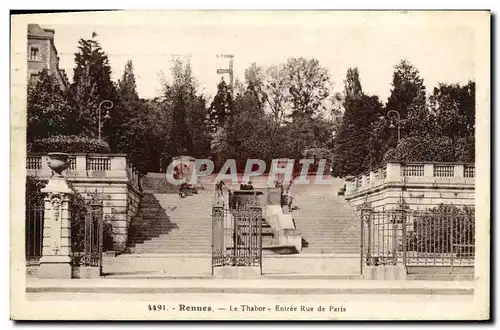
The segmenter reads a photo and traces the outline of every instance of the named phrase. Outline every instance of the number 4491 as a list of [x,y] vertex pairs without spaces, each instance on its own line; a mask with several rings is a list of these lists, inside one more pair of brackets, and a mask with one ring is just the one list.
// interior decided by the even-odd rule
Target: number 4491
[[165,305],[161,305],[159,304],[157,305],[148,305],[148,310],[153,311],[164,311],[166,310],[166,306]]

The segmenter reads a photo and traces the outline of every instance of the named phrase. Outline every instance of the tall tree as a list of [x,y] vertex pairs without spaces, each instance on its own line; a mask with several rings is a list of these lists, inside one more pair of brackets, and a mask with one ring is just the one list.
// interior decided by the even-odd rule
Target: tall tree
[[475,82],[469,81],[466,85],[452,84],[444,84],[440,83],[434,90],[429,102],[432,113],[435,119],[436,132],[451,139],[451,143],[457,152],[455,161],[460,161],[475,162]]
[[263,91],[265,99],[269,106],[274,122],[279,125],[283,123],[288,106],[289,108],[290,96],[290,92],[289,90],[290,86],[287,73],[284,65],[277,65],[266,68],[265,74],[266,72],[264,87]]
[[344,106],[345,110],[339,131],[334,140],[334,150],[332,159],[334,172],[333,174],[337,176],[356,175],[370,168],[375,156],[373,147],[374,141],[373,135],[382,114],[382,105],[376,96],[368,96],[362,93],[361,85],[358,68],[349,68],[346,75],[344,91]]
[[334,174],[338,176],[355,175],[359,174],[369,169],[375,155],[372,143],[374,127],[382,113],[383,108],[381,103],[376,96],[371,96],[363,95],[359,98],[346,101],[346,109],[341,127],[339,133],[335,138],[335,146],[333,156]]
[[174,102],[173,110],[172,127],[170,136],[173,149],[172,156],[186,155],[191,154],[192,150],[192,145],[191,136],[187,125],[186,118],[186,103],[185,96],[183,95],[181,90],[176,90],[174,96],[173,104]]
[[45,67],[40,73],[37,82],[28,86],[27,103],[27,141],[30,142],[37,138],[42,138],[59,134],[63,135],[68,134],[74,134],[75,125],[71,122],[73,110],[65,98],[63,93],[60,88],[57,80]]
[[188,125],[192,141],[192,146],[191,155],[194,157],[205,158],[211,155],[210,149],[211,137],[209,128],[206,122],[206,116],[207,112],[206,105],[206,98],[202,95],[198,95],[189,99],[189,104],[186,116],[187,125]]
[[[99,42],[94,37],[91,39],[79,39],[78,51],[75,55],[75,64],[73,82],[70,88],[70,93],[73,107],[75,108],[77,118],[75,118],[77,125],[82,131],[80,132],[95,138],[98,134],[98,116],[99,104],[105,100],[109,100],[116,104],[116,88],[111,79],[111,68],[107,54],[103,51]],[[108,137],[113,135],[112,125],[108,122],[103,121],[103,135]],[[113,121],[117,119],[112,110],[110,114]],[[112,150],[115,147],[111,145]]]
[[352,68],[348,68],[345,81],[344,79],[344,99],[348,99],[351,100],[359,98],[363,95],[363,93],[359,77],[359,72],[357,67]]
[[285,68],[289,83],[289,89],[291,106],[292,110],[291,117],[294,120],[300,117],[310,118],[315,115],[325,110],[325,102],[329,96],[331,87],[329,76],[327,70],[319,64],[318,59],[306,59],[302,58],[290,58],[287,62]]
[[233,104],[233,99],[231,94],[230,89],[223,79],[222,79],[217,88],[217,92],[208,110],[207,118],[207,122],[212,132],[216,132],[218,129],[223,128],[226,122],[232,114],[234,105]]
[[451,138],[468,137],[473,137],[475,133],[475,83],[471,81],[463,86],[456,84],[445,84],[441,83],[434,89],[429,101],[432,112],[436,119],[436,124],[441,133]]
[[386,105],[386,110],[398,110],[402,120],[407,118],[408,113],[411,107],[413,106],[418,109],[424,106],[425,108],[426,98],[426,90],[421,77],[420,79],[419,71],[407,60],[403,58],[394,68],[392,89]]
[[195,83],[189,61],[185,63],[175,58],[172,63],[171,72],[173,79],[172,84],[165,84],[164,89],[164,100],[167,107],[171,108],[172,118],[172,127],[170,133],[170,140],[171,148],[168,152],[169,156],[174,156],[191,154],[193,147],[191,133],[189,129],[187,116],[188,110],[194,104],[195,92]]
[[131,152],[135,147],[138,142],[136,138],[128,136],[126,132],[131,130],[132,120],[138,116],[138,112],[142,110],[138,95],[132,61],[130,59],[126,64],[121,78],[118,82],[117,97],[117,104],[115,104],[113,113],[115,118],[111,121],[113,133],[112,137],[113,139],[112,143],[115,147],[114,149],[119,152]]
[[128,60],[125,66],[124,71],[122,77],[118,82],[118,96],[121,102],[132,103],[139,101],[139,97],[137,92],[137,88],[133,65],[132,61]]

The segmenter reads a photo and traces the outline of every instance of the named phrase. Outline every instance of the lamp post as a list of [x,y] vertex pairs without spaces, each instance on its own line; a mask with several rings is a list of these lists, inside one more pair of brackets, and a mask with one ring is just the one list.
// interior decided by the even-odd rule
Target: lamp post
[[[101,114],[101,110],[103,105],[107,110],[106,114],[104,117],[104,119],[108,119],[110,118],[109,114],[109,110],[114,106],[113,102],[109,100],[104,100],[99,104],[98,117],[98,139],[101,140],[101,131],[102,127]],[[109,105],[104,105],[107,104]]]
[[390,110],[387,114],[387,116],[390,120],[391,118],[391,123],[389,127],[390,128],[395,128],[393,121],[394,117],[397,117],[397,124],[398,140],[398,144],[400,140],[400,124],[401,120],[399,112],[395,110]]

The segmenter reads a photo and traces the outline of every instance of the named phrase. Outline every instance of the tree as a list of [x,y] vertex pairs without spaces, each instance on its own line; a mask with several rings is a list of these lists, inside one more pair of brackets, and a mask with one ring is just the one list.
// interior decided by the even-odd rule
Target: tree
[[334,147],[332,159],[334,175],[338,176],[357,175],[369,169],[376,157],[375,150],[376,139],[377,135],[373,134],[377,131],[383,107],[377,96],[368,96],[363,94],[359,76],[359,72],[357,68],[348,68],[344,83],[344,107],[345,111],[337,134],[334,139]]
[[[377,166],[382,162],[387,151],[397,146],[397,130],[399,127],[401,138],[425,135],[431,128],[433,119],[428,110],[426,103],[426,91],[423,82],[419,75],[419,71],[407,60],[403,58],[394,68],[392,87],[385,109],[384,119],[380,120],[374,124],[374,129],[371,138],[371,143],[372,147],[375,151],[372,156],[372,166]],[[388,118],[387,115],[392,110],[399,112],[399,118],[395,117]]]
[[[98,41],[93,38],[91,39],[79,39],[78,51],[75,55],[75,64],[73,82],[70,88],[70,93],[72,104],[76,112],[75,127],[79,127],[80,133],[93,137],[97,137],[98,133],[98,113],[100,101],[109,100],[117,104],[116,88],[111,79],[111,69],[107,55],[102,49]],[[111,122],[107,122],[103,121],[103,135],[109,138],[113,135],[113,128],[117,126]],[[113,115],[112,109],[110,114],[112,122],[118,120],[118,116]],[[110,142],[112,149],[115,149],[114,145]]]
[[72,134],[75,127],[71,122],[72,118],[73,110],[65,98],[63,93],[60,88],[56,78],[50,74],[48,70],[44,68],[39,75],[38,83],[28,86],[27,103],[27,141],[31,143],[34,139],[48,137],[52,135],[65,134]]
[[178,60],[174,60],[171,69],[173,80],[171,84],[165,83],[164,88],[164,101],[165,105],[171,112],[172,118],[171,122],[172,124],[169,136],[169,146],[166,152],[166,158],[183,154],[187,154],[199,157],[207,157],[210,153],[210,138],[209,131],[206,119],[207,115],[205,98],[201,95],[197,95],[196,87],[197,83],[192,74],[191,66],[189,61],[185,62]]
[[118,97],[122,103],[133,103],[139,101],[139,97],[137,93],[137,89],[132,60],[128,60],[125,66],[124,71],[122,77],[118,82]]
[[445,84],[441,83],[433,89],[433,93],[429,100],[430,106],[432,113],[435,117],[437,129],[443,134],[453,139],[460,138],[466,138],[474,140],[475,130],[475,83],[471,81],[464,86],[457,84]]
[[186,116],[186,120],[189,128],[192,141],[192,145],[191,156],[196,157],[204,158],[211,155],[210,149],[211,139],[209,128],[206,123],[206,116],[207,112],[206,105],[206,98],[202,95],[198,95],[197,97],[191,98]]
[[172,123],[172,127],[170,136],[172,145],[172,156],[186,155],[191,153],[192,149],[192,143],[190,133],[187,125],[186,118],[186,104],[184,96],[181,90],[176,90],[174,96],[174,105],[172,114],[173,116]]
[[126,133],[134,128],[130,125],[137,122],[132,121],[142,109],[140,105],[139,98],[136,87],[136,84],[132,61],[128,60],[126,64],[124,70],[122,77],[118,82],[117,99],[117,103],[114,107],[114,119],[112,122],[114,134],[112,136],[115,151],[128,153],[132,151],[139,142],[137,140],[139,136],[131,136]]
[[292,110],[291,117],[294,120],[300,117],[311,117],[325,110],[325,102],[330,94],[330,82],[327,70],[320,66],[318,59],[306,59],[302,58],[292,58],[288,60],[285,66],[285,70],[289,84],[290,101]]
[[403,58],[394,68],[395,70],[393,74],[392,90],[387,102],[386,107],[387,111],[392,110],[398,111],[402,120],[406,119],[412,106],[417,109],[420,109],[426,105],[426,91],[423,82],[419,75],[419,71],[407,60]]
[[358,175],[369,169],[375,156],[374,141],[374,129],[378,122],[382,112],[383,107],[377,96],[372,96],[362,95],[361,97],[353,99],[347,99],[344,104],[346,108],[340,130],[336,136],[332,162],[335,176],[341,177],[351,175]]
[[352,68],[348,68],[345,81],[344,79],[344,99],[348,99],[351,100],[360,98],[363,94],[363,93],[359,77],[359,72],[357,67]]
[[225,126],[226,121],[231,116],[233,109],[233,99],[230,91],[229,84],[228,86],[222,78],[217,87],[217,92],[208,110],[207,123],[213,133],[218,129]]

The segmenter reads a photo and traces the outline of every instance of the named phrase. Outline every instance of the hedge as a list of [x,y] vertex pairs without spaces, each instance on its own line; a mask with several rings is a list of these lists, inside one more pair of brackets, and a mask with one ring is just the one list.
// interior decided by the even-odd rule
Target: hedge
[[453,141],[448,137],[436,137],[438,138],[414,136],[401,139],[396,148],[390,149],[384,154],[384,162],[393,161],[401,161],[405,162],[412,161],[425,161],[448,162],[474,162],[474,143],[463,138]]
[[97,139],[84,136],[78,136],[72,135],[68,136],[59,135],[46,138],[38,139],[28,145],[28,152],[55,152],[78,153],[106,153],[110,152],[110,147],[106,142]]

